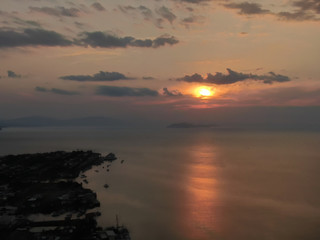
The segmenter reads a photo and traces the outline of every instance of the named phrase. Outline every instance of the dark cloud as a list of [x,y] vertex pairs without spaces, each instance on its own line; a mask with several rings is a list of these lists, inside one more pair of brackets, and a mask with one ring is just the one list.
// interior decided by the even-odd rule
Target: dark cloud
[[58,33],[53,31],[49,31],[41,29],[26,29],[22,32],[12,30],[8,30],[0,29],[0,48],[8,47],[31,46],[67,46],[72,45],[72,42],[68,40],[63,36]]
[[105,11],[106,9],[98,2],[96,2],[91,5],[91,6],[97,10],[100,11]]
[[21,78],[21,75],[19,75],[14,72],[10,70],[8,70],[7,73],[8,77],[11,78]]
[[266,9],[263,9],[261,5],[257,3],[241,2],[243,3],[235,3],[233,2],[224,4],[225,8],[239,9],[239,14],[246,15],[269,14],[276,16],[281,20],[292,21],[304,21],[308,20],[319,21],[320,19],[318,15],[320,12],[320,0],[299,0],[297,1],[291,1],[291,6],[296,9],[293,11],[284,11],[276,13]]
[[212,1],[210,0],[179,0],[182,2],[190,3],[197,4]]
[[215,84],[221,85],[226,84],[230,84],[251,79],[251,80],[262,81],[267,84],[270,84],[274,82],[286,82],[291,80],[289,77],[271,72],[270,72],[266,75],[260,75],[250,74],[252,73],[246,74],[242,73],[233,71],[229,68],[227,69],[228,73],[229,74],[225,74],[218,72],[214,75],[208,73],[206,78],[204,78],[200,75],[196,73],[195,74],[190,76],[188,75],[182,78],[178,78],[177,80],[179,81],[192,82],[199,82]]
[[294,1],[292,4],[293,7],[296,7],[296,10],[292,12],[285,11],[280,13],[276,14],[281,20],[294,21],[316,20],[319,21],[320,19],[317,14],[320,14],[320,1],[318,0],[300,0],[298,1]]
[[192,24],[204,22],[204,17],[202,16],[195,16],[193,15],[182,19],[181,22],[181,24],[187,27],[188,27]]
[[176,90],[168,90],[168,88],[163,88],[163,95],[171,97],[179,96],[183,96],[183,95],[180,91]]
[[35,91],[42,92],[46,92],[62,95],[70,95],[68,96],[75,95],[79,95],[79,92],[64,90],[55,88],[49,89],[41,87],[37,87],[36,86]]
[[112,34],[98,31],[96,32],[86,32],[82,34],[83,37],[79,40],[79,44],[86,45],[93,47],[111,48],[115,48],[119,47],[124,48],[129,46],[140,47],[151,47],[156,48],[162,46],[166,44],[171,45],[177,44],[179,41],[175,37],[166,35],[161,36],[153,40],[149,39],[140,40],[130,36],[124,37],[119,37]]
[[112,34],[101,32],[85,32],[81,34],[79,39],[74,39],[74,42],[67,39],[62,35],[56,32],[42,29],[34,29],[30,28],[26,29],[22,32],[14,30],[8,30],[0,27],[0,48],[12,47],[31,46],[65,46],[78,45],[95,47],[112,48],[116,48],[118,47],[125,48],[129,46],[134,47],[150,47],[155,48],[166,45],[173,45],[179,42],[174,36],[164,35],[154,39],[136,39],[133,37],[128,36],[126,37],[118,37]]
[[314,11],[316,13],[320,14],[320,1],[318,0],[301,0],[293,2],[293,6],[299,7],[300,9],[304,11],[309,10]]
[[241,3],[231,3],[225,4],[223,5],[227,8],[236,9],[240,9],[239,14],[247,15],[260,14],[265,14],[270,12],[269,10],[263,9],[262,9],[261,5],[256,3],[243,2]]
[[63,17],[61,16],[68,17],[78,17],[80,13],[80,10],[76,8],[54,7],[56,8],[48,7],[29,7],[30,10],[34,12],[39,12],[54,16]]
[[276,15],[278,16],[280,20],[291,21],[299,21],[312,20],[316,20],[314,15],[306,12],[304,11],[298,11],[294,12],[280,12]]
[[148,88],[134,88],[126,87],[108,86],[101,86],[96,89],[96,94],[99,95],[115,97],[135,96],[139,97],[148,96],[157,96],[160,94],[156,91]]
[[164,35],[162,36],[157,38],[153,40],[153,44],[152,47],[156,48],[160,46],[164,46],[166,44],[173,45],[178,43],[179,42],[174,36]]
[[125,80],[132,79],[134,78],[129,78],[125,76],[125,75],[118,72],[106,72],[100,71],[100,72],[93,75],[74,75],[62,76],[59,78],[64,80],[81,81],[110,81]]
[[172,13],[172,11],[168,8],[164,6],[161,7],[157,9],[156,10],[157,14],[158,14],[163,18],[170,22],[172,24],[175,19],[176,19],[176,15]]
[[145,76],[141,78],[144,80],[154,80],[156,78],[149,76]]

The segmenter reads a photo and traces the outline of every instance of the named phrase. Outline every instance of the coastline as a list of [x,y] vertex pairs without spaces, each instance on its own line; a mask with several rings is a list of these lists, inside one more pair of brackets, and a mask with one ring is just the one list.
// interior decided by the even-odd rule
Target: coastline
[[[109,167],[113,161],[117,159],[114,153],[109,153],[106,157],[92,151],[78,151],[69,152],[61,151],[42,153],[11,155],[0,157],[0,186],[1,190],[0,203],[1,208],[0,213],[0,217],[1,221],[0,225],[1,239],[36,239],[52,237],[57,237],[60,239],[104,239],[100,236],[106,236],[112,233],[120,239],[130,239],[129,232],[126,228],[122,226],[103,228],[97,225],[96,218],[102,214],[99,211],[87,213],[88,210],[92,211],[100,205],[97,194],[90,189],[83,187],[87,182],[85,171],[92,168],[93,166],[106,165],[106,174],[109,170]],[[45,214],[53,220],[51,221],[32,221],[27,218],[32,214]],[[82,183],[74,182],[78,177],[82,179]],[[64,220],[59,219],[66,214]]]

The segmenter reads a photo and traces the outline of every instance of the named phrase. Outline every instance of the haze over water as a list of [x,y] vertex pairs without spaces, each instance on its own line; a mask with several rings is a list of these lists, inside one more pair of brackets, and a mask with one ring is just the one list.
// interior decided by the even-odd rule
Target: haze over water
[[[101,205],[100,210],[102,214],[99,220],[100,225],[115,225],[115,214],[119,214],[120,221],[129,228],[132,239],[136,240],[159,239],[213,240],[217,239],[232,240],[259,240],[279,239],[283,240],[320,239],[320,190],[319,186],[320,152],[318,145],[320,138],[319,132],[277,131],[261,131],[198,129],[142,129],[120,128],[116,129],[100,128],[7,128],[0,132],[0,155],[10,154],[42,152],[60,150],[92,149],[103,154],[115,152],[119,159],[113,163],[109,173],[101,166],[88,171],[88,187],[97,192]],[[102,186],[107,183],[111,187],[107,189]]]

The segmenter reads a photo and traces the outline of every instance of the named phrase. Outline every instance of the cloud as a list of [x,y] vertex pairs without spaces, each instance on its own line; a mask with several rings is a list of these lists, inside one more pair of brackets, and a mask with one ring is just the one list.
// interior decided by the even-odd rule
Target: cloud
[[141,78],[144,80],[154,80],[156,78],[149,76],[145,76]]
[[163,28],[161,24],[162,24],[163,20],[162,18],[156,18],[154,15],[153,11],[149,8],[145,6],[141,5],[139,7],[125,6],[120,6],[118,7],[123,13],[128,14],[132,12],[136,12],[142,15],[142,16],[145,21],[149,21],[153,23],[156,27],[161,28]]
[[179,0],[182,2],[190,3],[197,4],[212,1],[210,0]]
[[142,5],[140,5],[137,9],[139,10],[146,20],[150,20],[154,17],[153,16],[152,10]]
[[94,9],[95,9],[99,11],[105,11],[106,9],[98,2],[96,2],[91,5]]
[[14,72],[10,70],[8,70],[7,73],[8,77],[11,78],[21,78],[21,75],[19,75]]
[[295,1],[293,2],[293,6],[299,7],[300,9],[305,11],[306,10],[310,10],[315,12],[319,14],[320,12],[320,1],[318,0],[298,0],[300,1]]
[[163,89],[163,93],[161,93],[165,96],[173,97],[178,96],[183,96],[183,95],[180,91],[176,90],[171,90],[173,91],[168,90],[168,88],[163,88],[162,91]]
[[80,12],[80,10],[76,8],[54,7],[56,8],[48,7],[29,7],[30,10],[34,12],[39,12],[54,16],[62,17],[78,17]]
[[291,6],[297,9],[293,11],[283,11],[276,13],[266,9],[263,9],[261,5],[257,3],[241,2],[243,3],[235,3],[233,2],[224,4],[224,7],[232,9],[239,9],[238,14],[245,15],[255,15],[268,14],[276,16],[281,20],[292,21],[304,21],[308,20],[319,21],[320,19],[317,14],[320,14],[320,0],[299,0],[297,1],[291,1]]
[[293,20],[296,21],[315,20],[319,21],[320,19],[317,14],[320,14],[320,1],[318,0],[298,0],[300,1],[296,1],[292,2],[292,6],[298,8],[293,12],[284,11],[277,14],[276,14],[281,20],[285,20],[289,21]]
[[70,96],[74,95],[78,95],[80,94],[79,92],[64,90],[55,88],[49,89],[41,87],[37,87],[36,86],[35,91],[42,92],[46,92],[62,95],[66,95]]
[[152,47],[156,48],[160,46],[163,46],[167,44],[172,45],[177,44],[179,42],[174,36],[164,35],[162,36],[157,38],[153,40],[153,43]]
[[157,14],[158,14],[163,18],[170,22],[172,24],[175,19],[176,19],[176,15],[174,15],[170,9],[164,6],[161,7],[157,9],[156,10]]
[[178,81],[193,82],[198,82],[216,84],[218,85],[231,84],[242,81],[249,80],[249,79],[257,81],[263,81],[263,83],[270,84],[274,82],[286,82],[292,80],[287,76],[282,75],[278,74],[273,73],[275,72],[270,72],[266,75],[257,75],[249,73],[250,74],[239,73],[241,72],[236,72],[228,68],[227,67],[228,74],[225,74],[218,72],[214,75],[208,73],[206,78],[204,78],[200,75],[196,73],[192,75],[191,76],[187,75],[182,78],[175,79]]
[[106,72],[100,71],[100,72],[93,75],[72,75],[62,76],[59,78],[65,80],[80,81],[80,82],[87,81],[110,81],[125,80],[132,79],[134,78],[129,78],[125,76],[125,75],[118,72]]
[[295,12],[281,12],[277,13],[277,17],[278,16],[280,20],[293,21],[299,21],[312,20],[316,20],[314,15],[306,12],[304,11],[297,11]]
[[99,32],[85,32],[80,35],[79,39],[75,39],[71,41],[67,39],[62,35],[54,31],[50,31],[42,29],[37,29],[29,28],[25,29],[21,32],[16,30],[8,30],[4,28],[0,28],[0,48],[31,46],[37,47],[38,46],[68,46],[75,45],[96,47],[109,48],[116,48],[118,47],[125,48],[129,46],[134,47],[150,47],[155,48],[166,45],[173,45],[179,42],[174,36],[164,35],[154,39],[136,39],[133,37],[128,36],[126,37],[119,37],[109,33]]
[[94,32],[86,32],[82,34],[83,37],[79,40],[79,44],[91,46],[91,47],[114,48],[120,47],[121,48],[125,48],[129,46],[136,47],[150,47],[155,48],[166,45],[166,44],[171,45],[177,44],[179,41],[173,36],[163,35],[153,40],[149,39],[136,39],[130,36],[123,37],[119,37],[113,34],[98,31]]
[[157,96],[160,94],[156,91],[148,88],[134,88],[126,87],[108,86],[99,86],[96,90],[96,94],[99,95],[115,97],[134,96],[140,97],[147,96]]
[[181,24],[188,28],[191,24],[202,23],[206,20],[205,19],[203,16],[197,16],[191,15],[191,16],[184,18],[181,20]]
[[41,29],[28,29],[23,30],[23,32],[13,31],[15,30],[10,30],[0,29],[0,48],[10,47],[31,46],[67,46],[72,45],[72,42],[68,40],[63,36],[58,33],[53,31],[49,31]]
[[260,14],[265,14],[270,12],[269,10],[263,9],[262,9],[261,5],[256,3],[243,2],[241,3],[231,3],[225,4],[223,5],[227,8],[236,9],[240,9],[239,14],[247,15]]

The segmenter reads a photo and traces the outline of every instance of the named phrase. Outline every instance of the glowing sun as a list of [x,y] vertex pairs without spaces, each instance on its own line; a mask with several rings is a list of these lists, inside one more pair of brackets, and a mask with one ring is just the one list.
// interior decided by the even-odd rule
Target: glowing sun
[[204,86],[197,88],[195,91],[195,95],[198,97],[202,98],[206,98],[210,97],[214,95],[214,90],[212,90],[212,89],[208,87],[202,87]]

